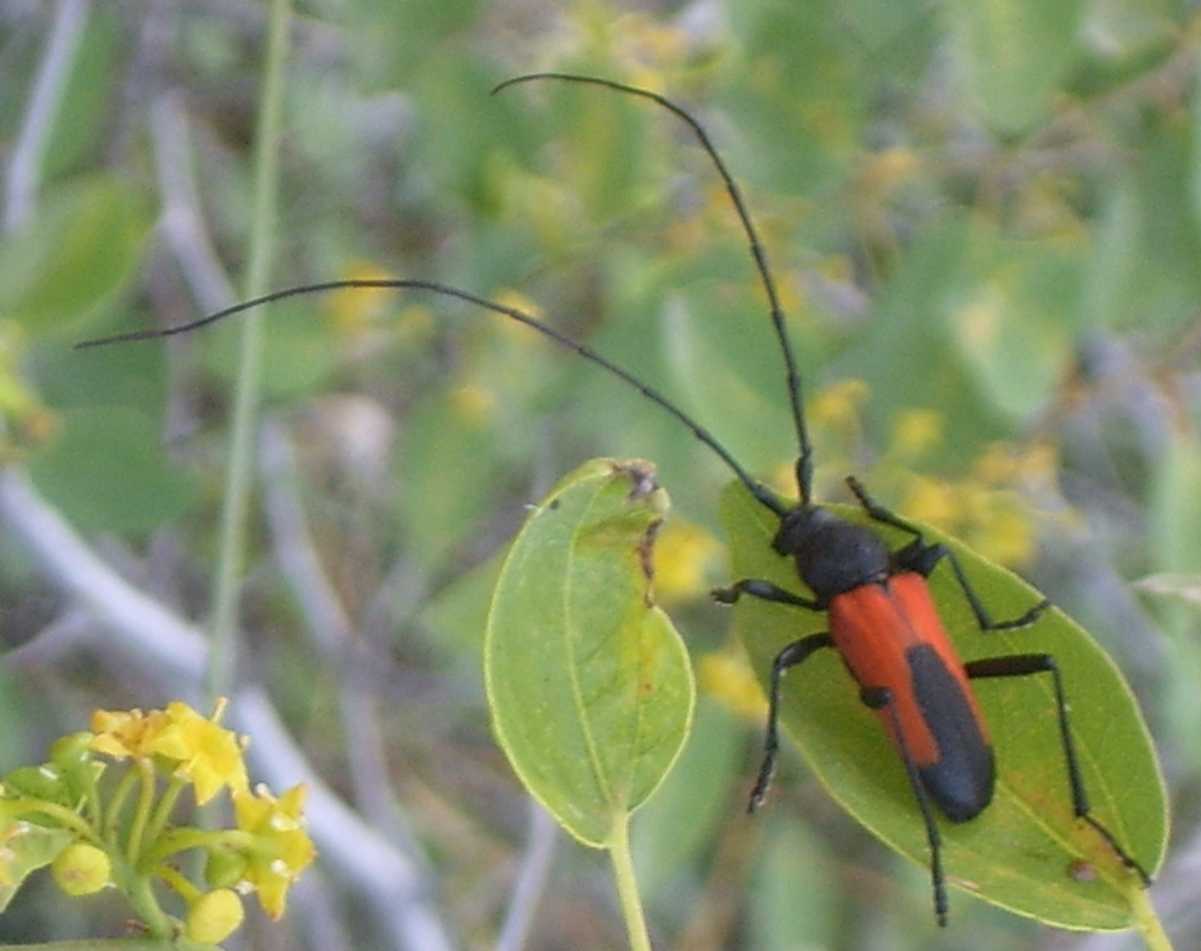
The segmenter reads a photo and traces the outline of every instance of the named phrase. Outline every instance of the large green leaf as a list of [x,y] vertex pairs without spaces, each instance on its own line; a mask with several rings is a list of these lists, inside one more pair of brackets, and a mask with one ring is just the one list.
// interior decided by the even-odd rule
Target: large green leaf
[[[1135,879],[1091,828],[1073,817],[1049,676],[976,682],[975,688],[991,732],[999,767],[995,800],[980,817],[959,825],[940,820],[948,882],[996,904],[1062,927],[1099,930],[1131,928]],[[939,566],[930,583],[943,620],[963,660],[1035,651],[1053,654],[1063,673],[1082,771],[1094,813],[1150,872],[1162,861],[1167,829],[1165,790],[1150,738],[1130,691],[1111,660],[1076,623],[1054,608],[1032,627],[1009,634],[981,634],[948,566]],[[924,865],[929,862],[925,831],[902,765],[875,718],[858,700],[856,689],[835,652],[822,651],[786,677],[782,715],[784,726],[833,797],[886,844]],[[733,566],[738,577],[763,577],[796,591],[799,585],[790,562],[777,556],[770,547],[777,520],[736,484],[723,494],[722,517],[731,538]],[[789,642],[827,626],[825,615],[743,598],[737,607],[736,626],[761,681],[765,684],[773,657]],[[1012,573],[988,562],[955,541],[923,526],[929,537],[953,548],[981,599],[997,618],[1019,616],[1041,596]],[[842,505],[829,507],[852,521],[864,522],[862,511]],[[906,540],[902,532],[880,530],[894,547]]]
[[695,689],[684,643],[651,597],[651,544],[667,505],[666,494],[654,485],[648,464],[600,459],[587,463],[561,481],[534,511],[509,551],[494,596],[485,640],[485,679],[496,735],[526,788],[580,841],[597,847],[609,844],[614,828],[654,791],[678,755],[691,720]]
[[1018,133],[1040,121],[1049,109],[1057,89],[1081,54],[1077,38],[1083,4],[1078,0],[956,0],[945,6],[948,29],[957,40],[961,62],[968,82],[961,84],[975,96],[981,114],[991,126],[1005,132]]
[[143,195],[131,182],[109,175],[97,175],[76,181],[48,198],[37,219],[24,229],[0,241],[0,310],[33,332],[52,330],[92,312],[124,286],[137,266],[153,217]]

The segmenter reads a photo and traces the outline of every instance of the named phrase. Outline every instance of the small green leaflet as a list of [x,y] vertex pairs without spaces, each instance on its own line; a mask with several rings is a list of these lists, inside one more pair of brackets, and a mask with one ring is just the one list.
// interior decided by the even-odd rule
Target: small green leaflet
[[[1072,929],[1115,930],[1133,927],[1132,897],[1139,884],[1092,828],[1074,819],[1049,676],[975,682],[996,752],[998,777],[993,803],[977,818],[959,825],[939,819],[948,882],[993,903],[1047,923]],[[1062,670],[1082,772],[1093,812],[1152,874],[1160,866],[1166,844],[1167,824],[1165,789],[1150,737],[1130,690],[1111,660],[1081,627],[1055,608],[1029,628],[1008,634],[981,634],[948,566],[940,566],[931,577],[931,588],[945,626],[964,661],[995,655],[1050,652]],[[923,826],[902,763],[873,715],[859,702],[857,690],[835,651],[821,651],[785,677],[782,720],[786,730],[833,798],[890,847],[926,866],[930,860]],[[770,545],[778,520],[736,483],[722,494],[722,520],[730,538],[735,576],[768,579],[792,591],[800,588],[791,562],[776,555]],[[766,686],[772,659],[787,643],[826,627],[825,615],[744,598],[736,605],[736,627],[761,682]],[[922,525],[927,538],[953,547],[978,594],[996,618],[1020,615],[1040,598],[1040,594],[1016,576],[934,530]],[[851,521],[866,523],[866,516],[856,507],[832,505],[827,507]],[[906,540],[902,533],[873,524],[895,549]]]
[[76,834],[66,829],[40,825],[22,820],[14,820],[0,834],[0,912],[4,911],[24,881],[32,872],[53,862],[60,852],[75,840]]
[[577,839],[591,846],[606,847],[614,828],[654,791],[674,763],[690,726],[694,701],[693,677],[683,641],[652,598],[652,543],[668,506],[666,493],[655,485],[648,462],[593,459],[563,479],[533,511],[508,553],[492,601],[485,641],[485,679],[495,732],[509,760],[530,793]]

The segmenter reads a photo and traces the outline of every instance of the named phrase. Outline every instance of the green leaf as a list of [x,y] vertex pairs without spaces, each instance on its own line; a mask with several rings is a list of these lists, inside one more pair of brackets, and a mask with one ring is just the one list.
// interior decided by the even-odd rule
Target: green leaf
[[403,442],[398,446],[399,510],[414,557],[422,558],[427,566],[436,565],[461,540],[476,530],[504,486],[503,470],[495,448],[498,438],[494,414],[484,397],[481,403],[464,398],[461,390],[438,390],[424,395],[412,408]]
[[164,460],[155,424],[141,411],[116,407],[74,410],[63,415],[64,427],[56,439],[31,460],[30,470],[37,487],[76,524],[89,531],[147,531],[182,513],[196,497],[195,487],[187,472]]
[[571,834],[587,845],[605,847],[614,829],[656,789],[678,755],[690,725],[694,699],[693,679],[684,645],[667,616],[650,599],[651,545],[668,503],[646,462],[599,459],[587,463],[563,479],[533,512],[506,557],[492,604],[485,641],[485,680],[497,738],[526,787]]
[[[1102,930],[1131,928],[1137,881],[1093,830],[1073,817],[1050,677],[1033,677],[976,682],[975,687],[997,753],[998,781],[993,803],[977,818],[960,825],[940,820],[948,882],[1005,908],[1061,927]],[[1083,777],[1094,814],[1151,873],[1160,865],[1165,846],[1167,823],[1164,786],[1150,738],[1131,692],[1111,660],[1080,627],[1055,608],[1029,629],[1008,633],[980,633],[948,564],[935,570],[930,585],[945,625],[962,659],[1044,651],[1055,657],[1063,673]],[[786,677],[781,721],[818,777],[841,805],[887,845],[925,866],[929,862],[926,834],[902,764],[875,717],[858,700],[856,689],[835,652],[822,651]],[[770,546],[778,521],[736,484],[723,495],[722,516],[730,536],[736,576],[765,578],[795,591],[799,585],[790,563],[774,554]],[[766,684],[772,659],[787,643],[827,627],[826,615],[745,599],[737,605],[736,626],[762,683]],[[1039,599],[1039,593],[1012,574],[934,530],[921,526],[929,540],[943,542],[955,551],[981,600],[998,619],[1020,615]],[[866,522],[860,509],[834,504],[830,509],[854,522]],[[894,548],[907,540],[903,533],[873,525]],[[1090,875],[1081,874],[1081,861],[1091,866]]]
[[980,113],[992,126],[1005,132],[1020,132],[1042,119],[1049,110],[1055,92],[1081,54],[1077,39],[1082,6],[1080,0],[958,0],[946,6],[950,31],[958,40],[961,64],[968,74],[966,86],[976,97]]
[[653,902],[662,902],[664,912],[679,915],[679,889],[670,887],[674,880],[687,875],[691,867],[712,843],[719,827],[728,820],[731,789],[744,771],[746,727],[725,708],[702,699],[697,707],[695,723],[676,765],[655,796],[639,813],[635,823],[635,860],[642,892]]
[[3,863],[0,869],[0,914],[4,911],[23,882],[32,872],[53,862],[60,852],[77,838],[76,833],[66,829],[49,827],[19,820],[11,821],[0,834],[0,845],[4,854]]
[[143,243],[153,219],[146,202],[132,184],[106,174],[77,182],[48,197],[44,210],[30,226],[0,242],[0,311],[36,332],[59,327],[92,311],[123,286],[132,275],[140,259]]
[[750,890],[750,914],[751,948],[755,951],[816,951],[833,946],[837,935],[835,924],[838,908],[838,889],[831,873],[836,869],[826,846],[801,823],[773,817],[763,839],[763,846],[757,855]]

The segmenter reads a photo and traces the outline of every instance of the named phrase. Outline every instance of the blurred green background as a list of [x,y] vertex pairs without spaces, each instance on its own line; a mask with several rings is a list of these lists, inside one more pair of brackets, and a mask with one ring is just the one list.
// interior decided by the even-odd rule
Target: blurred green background
[[[633,4],[523,0],[312,0],[296,10],[288,65],[274,285],[383,274],[440,280],[537,311],[677,399],[753,470],[785,481],[794,452],[781,366],[745,241],[711,166],[674,118],[600,90],[542,84],[488,96],[496,81],[536,69],[576,70],[654,87],[697,111],[743,187],[777,276],[810,400],[820,498],[843,498],[842,476],[854,470],[893,508],[936,523],[1028,576],[1088,627],[1130,677],[1159,744],[1175,810],[1173,850],[1154,896],[1180,949],[1201,946],[1201,919],[1185,871],[1201,862],[1201,651],[1197,602],[1201,596],[1201,100],[1195,90],[1201,22],[1192,5],[1164,0],[776,0]],[[751,822],[742,811],[760,740],[759,700],[706,587],[726,578],[715,501],[729,473],[689,435],[633,392],[514,324],[429,295],[360,293],[292,300],[270,308],[250,552],[243,572],[241,680],[262,682],[315,771],[421,868],[420,892],[456,947],[491,948],[516,911],[531,914],[527,948],[620,948],[625,941],[604,857],[560,840],[540,880],[539,825],[490,736],[478,646],[497,560],[531,502],[587,456],[651,458],[676,507],[659,549],[660,595],[691,645],[702,689],[696,731],[674,775],[634,823],[635,849],[657,948],[962,949],[1126,948],[1135,941],[1059,934],[952,892],[952,929],[940,935],[930,913],[926,870],[902,863],[841,814],[791,753],[768,809]],[[209,0],[82,5],[60,101],[38,114],[35,82],[68,3],[8,3],[0,11],[0,135],[6,167],[6,233],[0,246],[0,464],[9,488],[29,473],[38,496],[114,571],[177,614],[203,623],[210,603],[238,339],[232,326],[171,341],[73,353],[80,338],[182,322],[236,299],[247,257],[253,143],[266,35],[266,7]],[[30,497],[8,491],[0,503],[0,631],[10,655],[0,674],[0,766],[39,761],[50,739],[82,726],[94,707],[160,706],[173,691],[100,604],[83,599],[24,532]],[[242,947],[390,948],[400,939],[334,868],[278,929],[252,920]],[[119,904],[65,902],[38,876],[0,920],[0,941],[38,940],[122,929]],[[20,165],[30,122],[42,122],[46,147]],[[540,896],[513,898],[523,868]]]

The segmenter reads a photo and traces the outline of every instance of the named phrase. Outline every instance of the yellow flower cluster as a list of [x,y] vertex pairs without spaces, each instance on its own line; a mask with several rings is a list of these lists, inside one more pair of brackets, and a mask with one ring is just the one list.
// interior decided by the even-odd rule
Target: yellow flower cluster
[[177,763],[173,774],[193,784],[197,803],[203,805],[227,785],[235,792],[247,790],[249,784],[242,756],[245,742],[219,724],[225,705],[223,700],[211,719],[205,718],[181,701],[174,701],[164,710],[155,710],[145,715],[139,708],[128,711],[96,711],[92,718],[92,750],[117,759],[159,757]]
[[[117,759],[149,760],[166,767],[174,779],[191,784],[198,804],[204,805],[226,786],[231,792],[240,840],[237,883],[244,890],[254,889],[264,910],[275,920],[284,914],[288,888],[317,855],[304,826],[303,809],[307,789],[299,784],[277,798],[262,783],[251,790],[243,758],[246,741],[219,724],[226,705],[222,699],[212,717],[206,719],[182,701],[171,702],[164,710],[95,711],[92,718],[90,750]],[[210,936],[229,922],[235,928],[242,918],[229,907],[231,893],[226,889],[192,897],[189,930]],[[182,893],[189,891],[174,874],[166,879]],[[194,845],[203,846],[203,832],[186,840]]]

